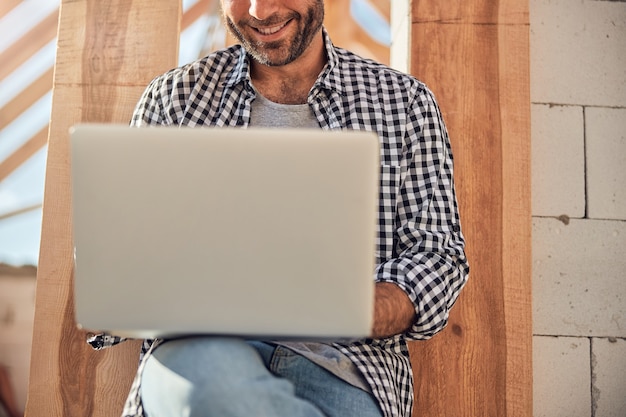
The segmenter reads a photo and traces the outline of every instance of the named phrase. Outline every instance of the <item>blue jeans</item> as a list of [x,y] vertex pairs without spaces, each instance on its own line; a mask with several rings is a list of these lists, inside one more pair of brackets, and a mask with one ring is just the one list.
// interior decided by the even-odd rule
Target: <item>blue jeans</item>
[[318,417],[381,417],[382,413],[374,397],[370,394],[345,382],[326,370],[288,349],[261,342],[248,342],[232,338],[199,337],[169,341],[158,347],[147,360],[142,376],[141,393],[144,409],[149,417],[196,417],[205,416],[226,417],[245,416],[266,417],[297,416]]

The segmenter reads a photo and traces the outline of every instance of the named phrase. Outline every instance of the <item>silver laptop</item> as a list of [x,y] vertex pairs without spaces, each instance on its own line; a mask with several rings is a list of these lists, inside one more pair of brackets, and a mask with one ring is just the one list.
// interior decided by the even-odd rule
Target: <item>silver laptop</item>
[[122,336],[142,338],[203,334],[234,335],[272,339],[325,339],[361,337],[369,335],[373,313],[373,278],[379,162],[378,139],[374,133],[358,132],[329,133],[318,130],[153,127],[139,128],[117,125],[77,125],[70,130],[73,223],[75,254],[75,309],[77,325],[87,329],[107,331]]

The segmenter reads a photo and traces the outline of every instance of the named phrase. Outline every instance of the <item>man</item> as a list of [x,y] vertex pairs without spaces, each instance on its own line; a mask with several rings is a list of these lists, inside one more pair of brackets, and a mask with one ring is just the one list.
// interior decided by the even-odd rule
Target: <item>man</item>
[[[138,103],[132,121],[132,125],[315,127],[325,129],[354,129],[378,132],[381,146],[381,180],[378,229],[374,321],[371,338],[350,343],[276,343],[205,337],[168,341],[146,341],[138,372],[123,415],[174,416],[411,416],[413,385],[406,340],[428,339],[445,326],[449,311],[469,276],[454,191],[450,145],[438,107],[428,88],[413,78],[333,46],[323,27],[324,0],[221,0],[226,26],[242,45],[216,52],[201,60],[173,70],[153,80]],[[120,342],[119,338],[99,334],[90,341],[96,349]]]

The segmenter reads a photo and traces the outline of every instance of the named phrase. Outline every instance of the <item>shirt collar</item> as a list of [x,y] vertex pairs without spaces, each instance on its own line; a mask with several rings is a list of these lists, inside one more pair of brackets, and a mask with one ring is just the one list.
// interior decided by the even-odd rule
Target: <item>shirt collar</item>
[[[320,74],[312,89],[323,89],[335,91],[341,94],[343,91],[340,72],[338,68],[339,57],[325,27],[322,27],[322,33],[328,62]],[[235,49],[236,62],[225,83],[226,86],[232,87],[240,83],[245,83],[251,86],[250,69],[249,60],[251,59],[242,46],[236,44]]]
[[324,44],[328,61],[326,65],[320,74],[313,88],[314,89],[319,88],[337,92],[341,94],[343,91],[342,79],[339,67],[339,57],[330,37],[325,27],[323,29]]
[[240,45],[233,46],[236,62],[229,75],[226,80],[225,85],[229,87],[232,87],[240,83],[246,82],[246,83],[251,86],[250,69],[248,58],[244,48]]

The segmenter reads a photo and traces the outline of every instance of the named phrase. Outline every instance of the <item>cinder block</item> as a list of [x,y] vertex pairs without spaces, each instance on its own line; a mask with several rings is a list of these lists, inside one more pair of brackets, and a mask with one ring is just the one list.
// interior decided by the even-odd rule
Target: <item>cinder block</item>
[[593,338],[591,348],[592,366],[593,404],[595,411],[594,417],[622,417],[626,416],[626,340],[613,338],[607,338],[597,339]]
[[585,112],[587,147],[586,155],[587,161],[588,193],[588,217],[593,218],[626,220],[626,109],[604,108],[588,108]]
[[590,348],[589,339],[583,338],[533,336],[533,417],[591,417]]
[[585,336],[605,336],[626,337],[626,221],[609,221],[543,218],[534,218],[532,243],[533,247],[533,328],[535,334],[544,335]]
[[536,216],[555,216],[566,215],[570,217],[583,218],[585,213],[585,150],[583,108],[578,106],[565,106],[531,105],[532,135],[532,213]]
[[582,0],[577,1],[563,0],[531,0],[529,5],[530,17],[531,98],[533,102],[609,106],[626,106],[626,22],[626,2]]

